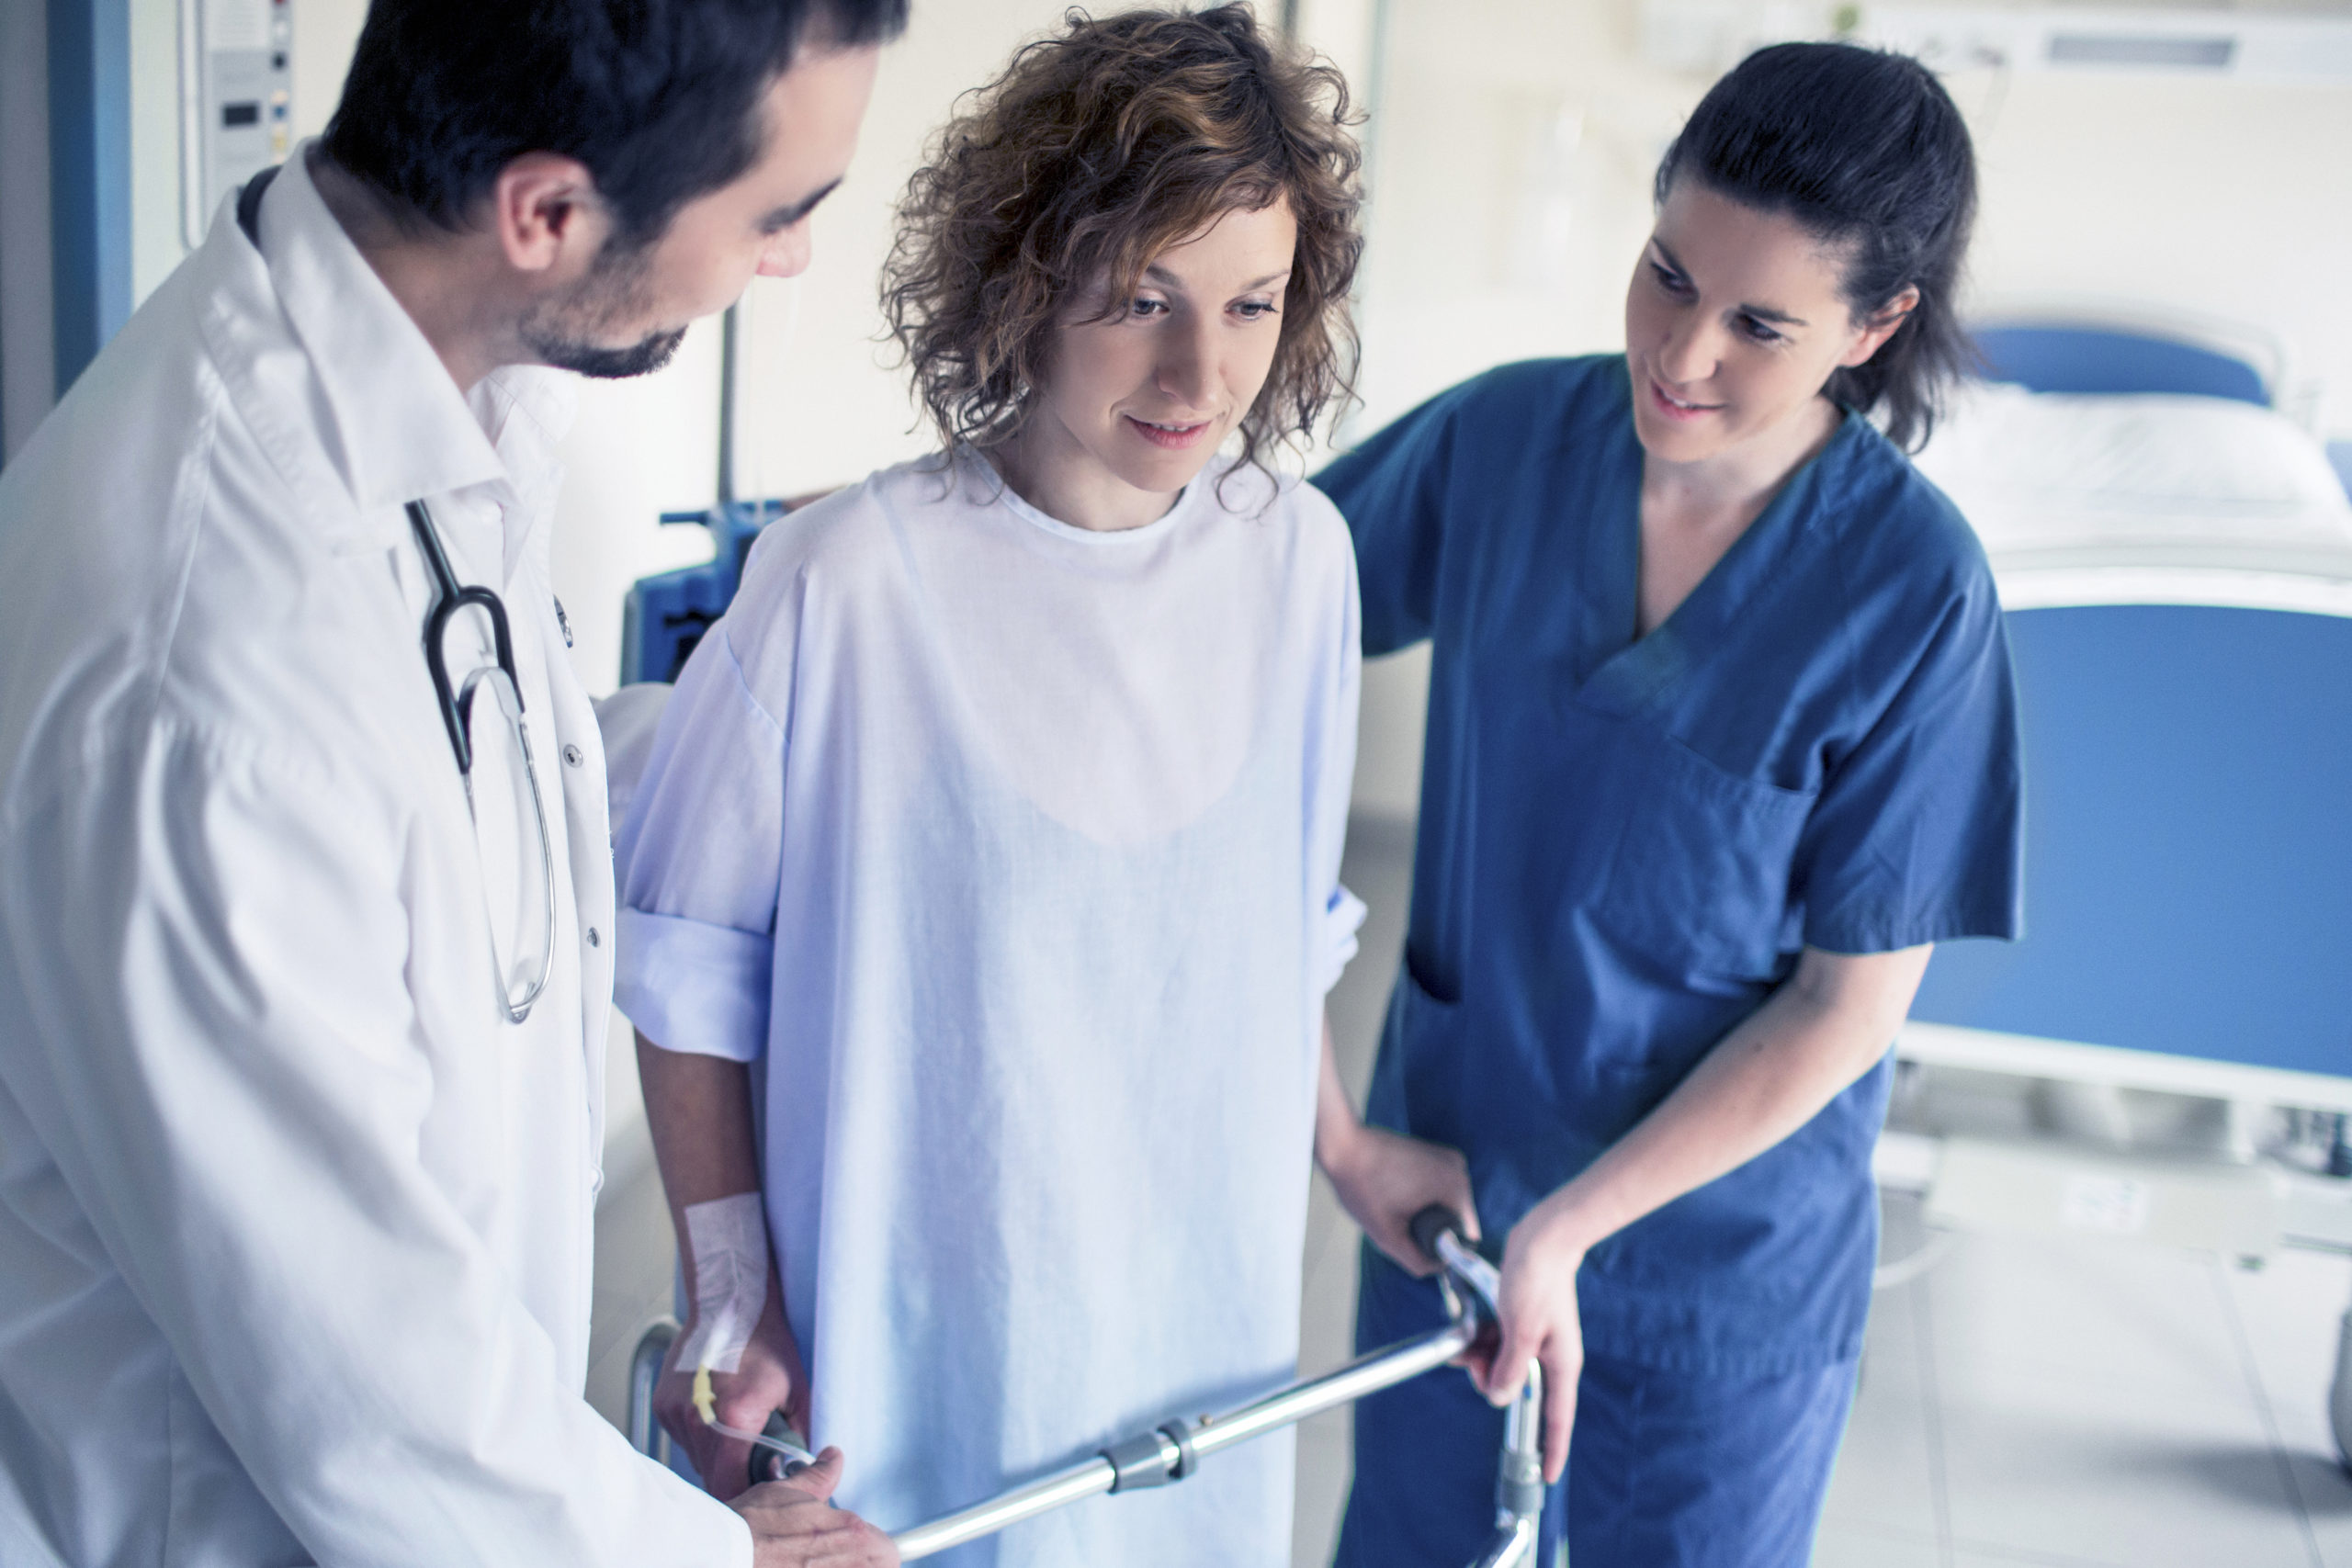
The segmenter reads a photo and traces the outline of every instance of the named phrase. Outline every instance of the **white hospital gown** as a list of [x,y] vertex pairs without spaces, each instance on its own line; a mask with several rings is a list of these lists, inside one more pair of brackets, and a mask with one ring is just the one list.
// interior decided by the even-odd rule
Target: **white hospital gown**
[[[811,1370],[813,1438],[849,1455],[841,1504],[893,1530],[962,1506],[1178,1414],[1206,1413],[1292,1376],[1322,998],[1353,949],[1363,908],[1338,883],[1358,705],[1358,621],[1351,543],[1337,511],[1313,489],[1216,463],[1159,520],[1125,533],[1088,533],[1042,515],[971,455],[892,468],[771,526],[755,547],[735,604],[687,665],[620,835],[619,1004],[662,1046],[765,1063],[765,1192],[790,1314]],[[1293,1457],[1286,1434],[1215,1457],[1182,1484],[1080,1503],[941,1560],[1032,1568],[1274,1567],[1288,1561]]]

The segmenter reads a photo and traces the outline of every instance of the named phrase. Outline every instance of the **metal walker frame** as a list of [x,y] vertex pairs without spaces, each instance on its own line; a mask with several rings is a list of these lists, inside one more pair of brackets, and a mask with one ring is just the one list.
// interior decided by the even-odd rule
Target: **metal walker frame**
[[[1373,1351],[1321,1376],[1298,1380],[1238,1407],[1206,1416],[1172,1418],[1047,1475],[893,1535],[901,1560],[913,1562],[1088,1497],[1159,1487],[1184,1480],[1210,1456],[1436,1370],[1467,1351],[1498,1320],[1498,1270],[1468,1246],[1455,1215],[1435,1205],[1416,1215],[1411,1227],[1416,1244],[1442,1269],[1437,1279],[1451,1319],[1445,1326]],[[1531,1361],[1525,1382],[1507,1413],[1497,1482],[1495,1533],[1470,1568],[1532,1568],[1545,1492],[1541,1456],[1543,1393],[1541,1368]],[[669,1441],[652,1416],[652,1393],[678,1327],[664,1321],[646,1331],[632,1359],[628,1436],[640,1451],[666,1460]],[[753,1478],[772,1481],[790,1472],[778,1456],[755,1451]]]

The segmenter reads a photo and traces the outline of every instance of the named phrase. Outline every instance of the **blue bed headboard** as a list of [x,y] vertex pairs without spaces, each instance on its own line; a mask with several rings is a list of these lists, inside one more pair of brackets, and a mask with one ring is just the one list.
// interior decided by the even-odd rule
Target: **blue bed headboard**
[[2162,392],[2211,396],[2269,406],[2271,400],[2261,373],[2245,362],[2216,350],[2180,341],[2103,327],[2036,324],[1992,324],[1975,329],[1972,334],[1986,363],[1987,379],[2013,382],[2041,392],[2113,394]]
[[2340,1076],[2352,1072],[2352,618],[2318,613],[2205,606],[2123,604],[2017,610],[2007,618],[2020,697],[2027,781],[2026,940],[1951,943],[1936,953],[1911,1015],[1925,1021]]

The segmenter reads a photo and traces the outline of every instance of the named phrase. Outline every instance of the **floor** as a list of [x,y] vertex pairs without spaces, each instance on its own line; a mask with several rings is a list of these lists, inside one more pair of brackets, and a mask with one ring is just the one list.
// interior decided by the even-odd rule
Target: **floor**
[[[1954,1236],[1938,1262],[1911,1282],[1879,1293],[1852,1424],[1826,1511],[1815,1568],[2352,1568],[2352,1482],[2335,1459],[2324,1412],[2340,1319],[2352,1299],[2352,1258],[2286,1252],[2255,1273],[2207,1258],[2139,1246]],[[644,1140],[627,1032],[616,1032],[610,1087],[615,1124],[600,1223],[590,1398],[617,1423],[625,1407],[628,1357],[643,1325],[667,1309],[672,1266],[667,1219]],[[1407,829],[1361,821],[1351,838],[1345,877],[1372,907],[1361,952],[1330,1003],[1343,1073],[1360,1102],[1402,937],[1410,848]],[[1357,1235],[1318,1178],[1313,1193],[1305,1264],[1302,1369],[1320,1371],[1350,1354]],[[1351,1467],[1346,1414],[1339,1411],[1301,1428],[1293,1562],[1302,1568],[1328,1562]],[[1927,1239],[1908,1201],[1889,1200],[1886,1257],[1899,1259]]]
[[[1924,1274],[1877,1296],[1856,1409],[1826,1510],[1814,1568],[2352,1568],[2352,1483],[2334,1454],[2325,1405],[2342,1315],[2352,1302],[2352,1258],[2283,1252],[2256,1273],[2209,1257],[2120,1244],[1957,1235]],[[1401,941],[1410,840],[1402,828],[1358,822],[1344,876],[1373,908],[1359,956],[1331,1000],[1342,1069],[1360,1100]],[[1342,1360],[1350,1351],[1357,1235],[1318,1178],[1306,1249],[1301,1366],[1311,1372]],[[1337,1412],[1302,1428],[1293,1562],[1299,1568],[1326,1564],[1350,1475],[1346,1415]],[[1928,1241],[1911,1200],[1889,1199],[1884,1255],[1894,1261]]]

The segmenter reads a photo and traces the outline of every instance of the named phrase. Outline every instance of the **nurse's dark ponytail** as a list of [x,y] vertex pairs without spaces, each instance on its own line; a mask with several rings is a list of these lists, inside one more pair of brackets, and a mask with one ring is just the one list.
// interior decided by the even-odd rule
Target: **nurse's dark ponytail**
[[1869,413],[1883,407],[1890,438],[1909,450],[1926,442],[1945,388],[1976,362],[1955,311],[1956,296],[1977,201],[1973,144],[1958,110],[1936,77],[1911,58],[1844,44],[1781,44],[1756,51],[1710,90],[1663,157],[1655,189],[1661,204],[1677,178],[1691,177],[1744,206],[1790,217],[1823,241],[1850,248],[1844,293],[1857,320],[1872,316],[1909,285],[1919,289],[1919,304],[1870,361],[1835,372],[1825,389],[1836,401]]

